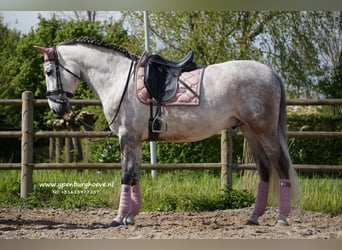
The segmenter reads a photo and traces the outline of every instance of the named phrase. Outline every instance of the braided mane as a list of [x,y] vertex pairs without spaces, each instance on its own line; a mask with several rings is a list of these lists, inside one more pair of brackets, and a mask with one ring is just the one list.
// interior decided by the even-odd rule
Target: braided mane
[[105,41],[96,40],[88,38],[77,38],[71,40],[59,43],[59,45],[72,45],[80,43],[83,44],[88,44],[106,48],[108,49],[112,49],[123,54],[125,56],[132,60],[137,61],[139,58],[135,55],[128,52],[125,48],[115,45],[104,42]]

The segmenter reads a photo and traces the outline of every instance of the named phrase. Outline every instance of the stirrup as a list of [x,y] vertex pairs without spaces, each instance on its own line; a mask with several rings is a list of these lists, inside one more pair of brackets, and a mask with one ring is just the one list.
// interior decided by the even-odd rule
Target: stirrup
[[156,115],[153,120],[151,126],[152,132],[155,133],[166,133],[167,131],[167,122],[165,120],[162,115]]

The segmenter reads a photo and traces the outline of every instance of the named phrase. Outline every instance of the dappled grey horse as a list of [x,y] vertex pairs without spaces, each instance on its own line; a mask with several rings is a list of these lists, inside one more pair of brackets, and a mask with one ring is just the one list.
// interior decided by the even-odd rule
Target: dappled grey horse
[[[227,128],[238,127],[247,140],[260,176],[253,212],[247,221],[248,225],[258,225],[258,218],[265,213],[269,191],[278,195],[279,209],[277,225],[288,225],[287,218],[290,212],[291,204],[299,191],[298,179],[290,158],[286,142],[286,103],[284,86],[278,75],[268,67],[255,61],[242,60],[225,62],[206,66],[201,71],[196,93],[187,86],[183,92],[192,93],[197,102],[191,105],[161,105],[158,114],[152,116],[152,109],[165,100],[157,100],[151,96],[144,103],[138,93],[138,76],[143,74],[141,67],[141,59],[121,47],[89,39],[75,39],[50,48],[34,46],[37,50],[44,53],[44,71],[46,79],[48,104],[56,114],[62,115],[71,111],[68,99],[72,98],[80,79],[84,80],[93,90],[101,101],[110,130],[118,136],[120,143],[122,169],[120,202],[117,216],[112,221],[111,226],[134,224],[136,215],[141,211],[141,196],[139,182],[142,143],[149,140],[152,134],[158,136],[153,139],[161,141],[179,142],[196,141],[209,137]],[[188,58],[175,62],[160,59],[156,60],[167,68],[185,67],[192,59],[188,54]],[[177,87],[179,96],[181,87]],[[148,125],[149,118],[152,127]],[[165,90],[162,97],[166,94]]]

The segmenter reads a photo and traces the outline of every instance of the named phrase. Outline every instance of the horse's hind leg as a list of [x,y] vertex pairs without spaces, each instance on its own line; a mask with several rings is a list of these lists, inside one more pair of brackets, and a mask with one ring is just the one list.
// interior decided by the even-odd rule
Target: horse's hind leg
[[277,222],[277,225],[284,225],[288,226],[289,224],[287,220],[287,218],[291,210],[291,183],[289,174],[290,164],[292,164],[290,159],[286,156],[288,154],[283,150],[288,150],[283,147],[279,144],[280,150],[280,155],[278,160],[278,164],[276,164],[275,169],[277,171],[279,178],[279,214]]
[[291,208],[291,184],[289,174],[289,170],[291,162],[287,152],[284,151],[287,150],[286,145],[282,145],[286,142],[280,138],[279,135],[270,135],[268,136],[262,137],[262,144],[265,151],[268,156],[271,165],[277,173],[279,180],[278,186],[279,190],[279,214],[277,222],[277,225],[289,225],[287,218],[290,212]]
[[276,177],[275,175],[271,175],[270,168],[274,169],[279,180],[279,214],[277,222],[278,225],[289,225],[287,219],[290,212],[291,204],[291,183],[289,179],[289,167],[291,163],[287,153],[285,152],[286,148],[282,143],[281,138],[276,135],[262,135],[256,136],[250,129],[242,125],[241,130],[248,142],[249,146],[257,167],[260,178],[257,190],[256,199],[252,214],[246,224],[253,225],[258,225],[258,218],[263,215],[265,211],[269,189],[270,178]]
[[250,225],[259,225],[258,218],[264,214],[266,209],[268,195],[269,189],[269,178],[270,178],[269,174],[268,158],[261,145],[257,140],[257,138],[251,134],[248,130],[242,127],[241,129],[247,141],[252,155],[255,161],[259,174],[260,180],[258,184],[256,196],[256,200],[254,205],[252,214],[245,224]]

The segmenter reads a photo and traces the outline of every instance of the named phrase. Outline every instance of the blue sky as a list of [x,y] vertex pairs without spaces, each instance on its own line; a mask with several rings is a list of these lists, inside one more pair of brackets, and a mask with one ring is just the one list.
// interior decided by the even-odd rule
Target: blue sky
[[8,25],[9,28],[14,29],[14,28],[26,34],[27,33],[31,30],[31,27],[35,27],[38,22],[38,15],[40,14],[45,17],[49,17],[53,14],[52,13],[51,11],[1,11],[0,14],[4,19],[3,18],[3,23]]
[[[26,34],[31,30],[31,27],[36,28],[38,21],[38,16],[39,14],[44,17],[49,18],[55,13],[62,15],[66,15],[66,17],[73,15],[72,11],[65,11],[61,12],[51,11],[0,11],[0,15],[4,18],[3,23],[8,25],[9,28],[14,29],[21,31],[21,33]],[[111,17],[118,18],[120,14],[119,12],[109,11],[97,11],[97,20],[101,20],[108,19]]]

